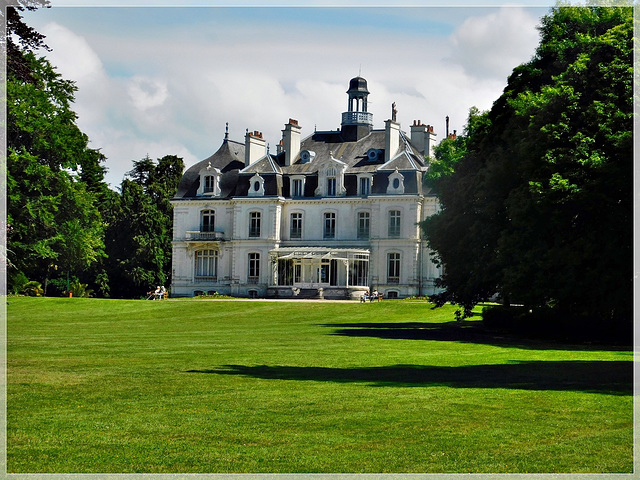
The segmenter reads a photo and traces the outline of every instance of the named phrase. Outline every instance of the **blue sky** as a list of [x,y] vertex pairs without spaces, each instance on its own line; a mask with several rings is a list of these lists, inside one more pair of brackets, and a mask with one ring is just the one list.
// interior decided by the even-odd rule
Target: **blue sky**
[[[51,8],[25,13],[25,21],[47,36],[46,42],[54,51],[45,53],[63,76],[78,83],[75,108],[80,128],[90,137],[92,147],[101,149],[107,157],[107,181],[116,188],[135,159],[175,154],[183,157],[188,166],[214,153],[222,142],[227,121],[231,138],[242,142],[246,129],[262,131],[273,149],[280,139],[284,125],[290,117],[299,120],[303,136],[339,127],[342,112],[346,110],[348,80],[360,73],[368,80],[375,128],[382,128],[395,101],[402,128],[408,130],[414,119],[433,125],[440,139],[444,136],[445,116],[451,117],[451,129],[462,130],[471,106],[487,110],[500,95],[512,68],[531,59],[539,40],[536,24],[550,9],[546,6],[506,6],[481,7],[457,6],[451,7],[411,6],[400,8],[379,1],[380,7],[362,7],[363,2],[349,2],[350,7],[219,7],[223,2],[199,0],[207,7],[162,6],[164,2],[126,2],[139,7],[118,7],[116,2],[54,1]],[[420,4],[410,0],[403,5]]]

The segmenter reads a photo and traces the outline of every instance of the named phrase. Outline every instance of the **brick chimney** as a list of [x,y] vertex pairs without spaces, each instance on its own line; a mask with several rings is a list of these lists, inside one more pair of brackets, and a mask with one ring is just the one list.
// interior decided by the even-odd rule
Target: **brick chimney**
[[433,126],[429,125],[425,125],[419,120],[414,120],[413,124],[411,127],[411,142],[418,150],[422,154],[429,157],[433,157],[433,150],[436,143],[436,135]]
[[257,131],[251,132],[246,131],[245,140],[245,167],[249,166],[266,155],[266,143],[261,132]]
[[285,125],[285,129],[281,131],[283,132],[282,143],[282,148],[285,154],[284,166],[290,166],[300,151],[301,139],[301,127],[298,125],[298,121],[290,118],[288,123]]

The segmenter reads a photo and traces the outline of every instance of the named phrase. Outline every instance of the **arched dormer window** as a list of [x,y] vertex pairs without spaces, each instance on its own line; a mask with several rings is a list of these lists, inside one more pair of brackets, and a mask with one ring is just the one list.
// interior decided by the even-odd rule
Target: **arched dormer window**
[[405,189],[404,184],[404,176],[396,169],[389,177],[389,181],[386,194],[404,194]]
[[264,182],[265,182],[264,178],[259,175],[260,174],[255,174],[249,181],[249,187],[248,196],[254,197],[257,196],[264,196],[265,194]]
[[342,196],[346,195],[346,190],[344,186],[344,172],[347,165],[337,160],[332,157],[334,164],[318,171],[318,187],[315,192],[315,196],[325,196],[329,197]]
[[200,178],[200,185],[196,195],[212,196],[216,197],[221,195],[220,186],[221,171],[214,167],[213,168],[209,161],[208,165],[199,172]]

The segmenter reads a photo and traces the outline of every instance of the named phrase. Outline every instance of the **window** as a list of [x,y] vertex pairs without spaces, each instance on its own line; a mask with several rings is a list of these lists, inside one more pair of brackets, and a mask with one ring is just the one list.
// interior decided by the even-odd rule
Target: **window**
[[302,213],[291,213],[290,234],[290,239],[302,239]]
[[405,194],[404,180],[404,176],[398,172],[397,168],[389,177],[387,190],[386,194]]
[[388,267],[387,282],[390,284],[398,284],[400,276],[400,253],[389,253],[387,259],[388,257]]
[[258,283],[259,279],[260,271],[260,253],[250,253],[248,256],[248,283],[254,283],[252,284]]
[[324,214],[324,233],[323,235],[324,239],[331,239],[335,238],[336,228],[336,213],[329,212]]
[[216,196],[220,196],[220,179],[221,171],[211,165],[210,161],[208,165],[200,170],[199,175],[200,183],[197,191],[197,195]]
[[260,237],[261,233],[261,212],[251,212],[250,214],[249,237]]
[[249,185],[248,196],[252,197],[261,196],[265,196],[265,179],[258,174],[255,174],[249,181]]
[[200,279],[204,278],[209,279],[214,279],[217,277],[218,253],[216,250],[201,250],[196,252],[195,261],[195,277]]
[[389,216],[388,237],[400,237],[401,233],[401,222],[400,224],[401,216],[401,212],[398,210],[392,210],[389,212]]
[[336,178],[334,177],[328,177],[327,180],[327,196],[336,196]]
[[388,291],[386,294],[387,298],[390,299],[395,299],[399,298],[399,295],[397,291]]
[[370,231],[370,216],[369,212],[359,212],[358,215],[357,234],[357,238],[363,240],[369,239]]
[[303,197],[304,195],[304,187],[303,180],[301,179],[294,179],[292,180],[292,184],[291,195],[294,197]]
[[203,193],[213,193],[215,190],[215,182],[216,178],[214,176],[210,175],[206,175],[204,178],[204,184]]
[[349,281],[350,285],[365,286],[369,285],[368,274],[369,265],[369,261],[368,256],[360,255],[355,255],[353,260],[350,262],[350,266],[349,270],[350,274],[350,277]]
[[205,210],[201,212],[201,227],[200,232],[213,232],[215,225],[215,211],[211,210]]
[[371,179],[367,177],[360,177],[359,180],[359,195],[364,196],[366,196],[370,194]]

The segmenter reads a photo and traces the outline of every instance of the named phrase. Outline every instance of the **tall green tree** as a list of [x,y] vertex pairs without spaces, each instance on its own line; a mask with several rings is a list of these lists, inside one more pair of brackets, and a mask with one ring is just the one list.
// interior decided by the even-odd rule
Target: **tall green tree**
[[88,147],[88,137],[81,132],[76,123],[76,115],[71,108],[76,88],[74,83],[63,79],[46,59],[37,57],[32,51],[23,51],[19,71],[9,69],[7,73],[7,210],[9,260],[16,269],[8,272],[10,279],[19,272],[46,285],[50,275],[90,275],[88,270],[104,253],[104,226],[96,204],[95,192],[89,191],[82,177],[89,171],[93,171],[93,189],[97,188],[104,173],[103,156]]
[[33,81],[31,74],[31,68],[28,61],[24,57],[25,52],[50,48],[44,43],[45,36],[34,29],[25,23],[21,15],[25,10],[32,11],[42,7],[49,8],[51,3],[47,0],[15,0],[11,6],[7,6],[0,11],[0,16],[4,18],[5,30],[0,31],[0,39],[5,49],[7,71],[17,78],[23,81]]
[[155,162],[147,156],[139,161],[134,161],[132,170],[128,172],[120,187],[120,197],[112,215],[107,233],[108,275],[111,280],[111,292],[113,296],[134,298],[143,295],[157,285],[166,285],[170,283],[171,265],[173,210],[169,200],[175,195],[184,167],[183,159],[169,154]]
[[426,184],[436,189],[440,186],[439,178],[451,175],[455,172],[456,164],[467,154],[467,144],[469,137],[483,127],[487,120],[488,112],[482,112],[475,106],[470,108],[467,122],[462,135],[453,135],[443,139],[434,149],[434,156],[428,159],[429,164],[429,168],[425,175],[425,180]]
[[460,304],[467,314],[476,303],[498,292],[506,302],[518,302],[531,307],[550,307],[572,318],[597,317],[606,325],[632,324],[632,297],[633,59],[633,12],[631,7],[556,7],[541,20],[541,42],[532,61],[515,68],[501,97],[493,105],[485,125],[467,139],[467,154],[457,162],[454,173],[437,181],[443,210],[423,223],[428,242],[445,268],[440,284],[447,290],[436,299],[441,303],[449,301]]

